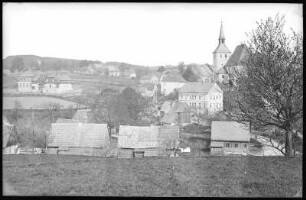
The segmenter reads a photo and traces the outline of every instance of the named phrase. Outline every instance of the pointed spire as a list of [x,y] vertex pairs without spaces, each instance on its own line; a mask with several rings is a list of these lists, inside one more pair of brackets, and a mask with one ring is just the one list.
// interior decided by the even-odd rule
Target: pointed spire
[[223,28],[223,23],[221,19],[220,35],[219,36],[219,43],[222,43],[220,42],[224,43],[225,38]]

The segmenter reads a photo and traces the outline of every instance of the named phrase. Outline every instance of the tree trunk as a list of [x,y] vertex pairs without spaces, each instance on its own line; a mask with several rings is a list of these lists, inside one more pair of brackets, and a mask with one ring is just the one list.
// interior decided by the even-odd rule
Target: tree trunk
[[294,155],[293,148],[293,134],[291,130],[287,129],[286,132],[286,139],[285,148],[286,156],[288,157],[292,157]]

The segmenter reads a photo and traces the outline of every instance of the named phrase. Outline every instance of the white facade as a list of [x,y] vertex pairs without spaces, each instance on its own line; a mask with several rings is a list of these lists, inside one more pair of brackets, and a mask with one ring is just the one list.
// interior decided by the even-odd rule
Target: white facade
[[208,93],[202,92],[204,93],[198,92],[180,92],[179,95],[179,102],[183,102],[192,107],[199,112],[203,112],[207,111],[209,113],[213,113],[218,112],[223,110],[223,92],[215,83],[214,86],[210,89]]

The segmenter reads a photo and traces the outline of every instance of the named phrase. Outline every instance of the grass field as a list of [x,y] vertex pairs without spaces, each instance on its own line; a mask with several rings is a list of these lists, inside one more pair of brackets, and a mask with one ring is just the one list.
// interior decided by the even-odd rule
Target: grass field
[[73,102],[67,101],[62,99],[50,97],[32,96],[25,96],[21,97],[3,97],[3,109],[14,109],[15,105],[15,101],[19,101],[21,103],[22,107],[22,109],[31,109],[31,107],[34,109],[43,109],[43,105],[50,102],[55,103],[60,103],[58,104],[62,105],[62,109],[66,109],[70,107],[71,105],[74,109],[77,105],[77,104]]
[[301,193],[302,183],[302,158],[271,157],[211,157],[209,156],[197,158],[151,158],[129,159],[104,158],[92,157],[70,156],[43,155],[40,160],[38,155],[3,155],[3,164],[4,195],[14,193],[20,195],[79,195],[102,196],[192,196],[215,197],[231,196],[234,197],[291,197]]

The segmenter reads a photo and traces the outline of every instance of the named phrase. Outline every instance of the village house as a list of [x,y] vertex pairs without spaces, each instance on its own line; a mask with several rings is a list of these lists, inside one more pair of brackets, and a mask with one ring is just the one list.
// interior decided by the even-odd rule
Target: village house
[[56,75],[53,73],[48,73],[36,72],[28,71],[21,76],[17,84],[17,91],[23,93],[34,93],[55,94],[60,94],[68,92],[72,90],[73,90],[70,77],[68,75],[64,74],[60,75]]
[[251,136],[250,133],[249,129],[249,125],[242,124],[235,121],[212,121],[211,126],[211,142],[210,147],[212,156],[213,155],[217,155],[236,154],[245,155],[247,154]]
[[127,69],[129,70],[125,70],[123,73],[123,76],[127,78],[134,79],[135,79],[137,75],[136,74],[135,70],[133,69]]
[[150,83],[145,83],[140,85],[139,84],[138,89],[141,95],[147,99],[149,99],[153,101],[151,102],[155,104],[157,103],[158,95],[158,86],[154,84]]
[[23,92],[27,93],[28,92],[32,92],[32,81],[34,77],[35,74],[31,71],[27,71],[23,73],[20,77],[17,83],[17,91],[19,92]]
[[198,113],[208,113],[210,114],[224,110],[223,109],[223,92],[221,88],[215,83],[214,83],[189,82],[191,83],[186,83],[183,87],[179,89],[179,94],[178,98],[179,102],[181,102],[185,103],[191,107],[192,109]]
[[187,82],[178,72],[176,72],[172,71],[174,72],[170,72],[162,76],[160,83],[161,87],[161,94],[167,95],[175,91],[175,89],[178,89],[184,86]]
[[178,102],[171,102],[170,106],[169,103],[170,102],[166,102],[162,105],[161,109],[161,113],[160,120],[161,125],[172,125],[177,124],[182,125],[187,123],[191,123],[191,116],[192,112],[190,108],[186,103]]
[[113,65],[109,65],[111,66],[108,66],[108,76],[113,77],[117,77],[121,76],[121,73],[118,67]]
[[152,74],[146,75],[141,77],[140,79],[140,83],[142,84],[147,83],[151,83],[156,85],[159,84],[163,75],[164,74],[159,72],[155,72]]
[[168,151],[173,148],[178,147],[179,143],[179,126],[165,126],[161,127],[157,126],[124,126],[120,125],[119,129],[118,142],[118,149],[119,147],[118,156],[120,158],[145,157],[158,156],[167,156],[167,149]]
[[58,154],[73,155],[96,156],[106,156],[108,152],[108,149],[110,142],[109,134],[107,124],[102,124],[84,123],[79,122],[75,123],[51,123],[51,131],[48,140],[48,144],[46,150],[46,154]]

